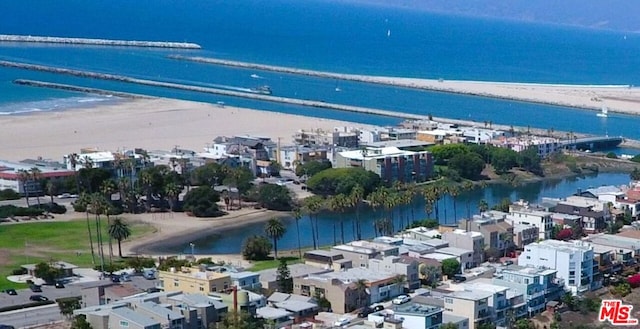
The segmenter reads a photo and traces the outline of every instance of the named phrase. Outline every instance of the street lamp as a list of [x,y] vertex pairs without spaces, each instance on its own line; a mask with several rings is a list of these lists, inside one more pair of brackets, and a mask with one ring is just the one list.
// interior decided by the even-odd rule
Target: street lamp
[[194,253],[194,249],[195,245],[194,243],[190,243],[191,251],[192,258],[195,259]]

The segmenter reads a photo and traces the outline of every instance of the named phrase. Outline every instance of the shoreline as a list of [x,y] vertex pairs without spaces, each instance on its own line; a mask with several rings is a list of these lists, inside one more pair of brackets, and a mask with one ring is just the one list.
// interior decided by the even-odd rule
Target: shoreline
[[430,91],[498,99],[509,100],[596,111],[606,106],[611,112],[640,115],[640,89],[629,85],[583,85],[528,83],[452,80],[397,77],[375,76],[339,73],[295,68],[205,57],[176,55],[168,55],[170,59],[208,64],[259,70],[324,78],[370,83]]

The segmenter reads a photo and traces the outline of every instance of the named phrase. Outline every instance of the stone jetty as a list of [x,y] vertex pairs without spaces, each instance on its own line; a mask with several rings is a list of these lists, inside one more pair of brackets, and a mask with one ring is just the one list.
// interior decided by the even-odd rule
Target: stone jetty
[[10,35],[0,34],[0,42],[15,42],[38,43],[54,43],[59,44],[82,45],[109,46],[140,47],[163,48],[192,49],[201,49],[200,45],[193,43],[171,42],[149,41],[134,41],[122,40],[100,39],[76,38],[38,36]]
[[156,98],[151,96],[122,92],[93,88],[64,84],[46,82],[34,80],[22,79],[17,79],[12,82],[19,85],[45,88],[56,89],[75,92],[108,96],[112,96],[124,98],[139,99],[151,99]]

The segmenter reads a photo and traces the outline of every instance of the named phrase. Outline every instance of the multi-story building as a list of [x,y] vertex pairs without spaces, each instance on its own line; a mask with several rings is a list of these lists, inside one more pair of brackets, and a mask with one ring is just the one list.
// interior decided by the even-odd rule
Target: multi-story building
[[479,290],[477,291],[456,291],[444,296],[444,307],[445,311],[461,316],[467,317],[469,320],[469,329],[476,329],[479,325],[493,322],[492,321],[492,314],[489,305],[489,298],[493,296],[493,292]]
[[339,152],[336,157],[335,167],[342,168],[360,167],[375,173],[381,177],[383,181],[390,183],[395,181],[408,182],[421,182],[425,181],[432,175],[433,165],[432,156],[430,152],[426,151],[414,151],[402,150],[396,147],[367,147],[360,150],[356,150]]
[[408,289],[416,289],[420,287],[419,269],[419,265],[417,261],[396,256],[387,256],[378,258],[370,259],[368,267],[370,271],[377,272],[385,272],[403,276],[405,281],[404,287]]
[[447,241],[450,247],[454,247],[473,251],[472,260],[469,265],[471,267],[475,267],[484,262],[484,248],[485,244],[484,237],[480,232],[467,231],[459,229],[456,229],[452,231],[442,233],[442,240]]
[[294,289],[294,293],[300,295],[314,297],[318,296],[325,298],[331,305],[331,309],[337,313],[348,313],[365,306],[369,305],[369,295],[366,290],[362,291],[357,288],[356,283],[343,279],[327,276],[326,274],[312,275],[301,277],[293,277]]
[[626,266],[632,265],[636,263],[635,258],[640,257],[640,239],[636,239],[619,234],[615,235],[603,234],[589,236],[587,239],[591,244],[606,247],[612,250],[616,261],[620,262]]
[[[40,195],[44,192],[42,189],[42,185],[39,181],[40,179],[55,180],[59,180],[74,175],[74,171],[56,167],[46,166],[42,166],[21,162],[17,163],[4,161],[0,161],[0,190],[10,189],[20,194],[33,196]],[[33,178],[34,168],[38,170],[34,172],[39,176],[38,180]]]
[[510,308],[507,297],[508,287],[498,286],[492,284],[490,279],[484,279],[480,278],[470,282],[457,285],[464,291],[485,291],[491,293],[487,300],[488,306],[491,313],[491,322],[495,323],[498,326],[505,326],[508,311]]
[[232,266],[223,265],[221,266],[207,266],[201,265],[200,268],[207,271],[215,272],[229,275],[231,280],[231,284],[239,289],[248,289],[253,290],[261,288],[260,280],[260,276],[258,272],[242,271]]
[[507,221],[513,225],[521,224],[528,225],[532,225],[538,228],[538,238],[535,240],[542,239],[540,240],[550,239],[553,229],[553,223],[550,212],[539,210],[535,208],[529,207],[528,202],[520,201],[513,204],[509,207],[509,213],[506,218]]
[[476,215],[471,219],[463,219],[459,221],[459,228],[481,233],[483,235],[485,243],[485,249],[491,249],[495,250],[501,254],[505,254],[506,250],[513,247],[513,226],[505,220],[507,214],[502,212],[494,211],[483,212],[481,215]]
[[317,147],[313,148],[304,146],[294,145],[296,146],[285,146],[280,148],[276,159],[279,162],[283,169],[295,170],[298,165],[313,161],[328,161],[327,156],[328,152],[327,148],[321,147]]
[[448,255],[455,256],[457,261],[458,261],[463,269],[467,269],[475,267],[471,265],[474,263],[474,255],[473,250],[451,247],[446,247],[437,250],[437,253]]
[[407,303],[394,307],[394,318],[402,320],[402,328],[438,329],[443,323],[443,308],[430,306],[413,303]]
[[[316,264],[311,265],[305,264],[292,264],[288,266],[291,277],[294,279],[312,275],[323,274],[332,271],[331,267],[319,266]],[[271,268],[273,269],[268,269],[257,272],[260,277],[260,282],[263,289],[270,291],[274,291],[278,289],[278,285],[277,280],[278,272],[276,268]]]
[[321,129],[309,130],[299,129],[293,137],[296,144],[306,146],[335,146],[351,148],[359,147],[359,133],[357,128],[349,127],[337,127],[330,131],[326,131]]
[[572,196],[558,202],[554,209],[555,212],[566,214],[577,215],[581,217],[581,222],[584,232],[591,233],[600,232],[606,229],[611,219],[611,215],[608,206],[603,202],[599,200],[591,198],[578,196]]
[[168,271],[159,271],[159,275],[160,285],[164,291],[182,291],[188,293],[193,293],[208,294],[208,293],[228,290],[231,286],[231,279],[229,274],[203,270],[198,268],[190,268],[184,267],[180,269],[173,268]]
[[594,269],[594,257],[593,248],[589,243],[582,241],[573,241],[569,242],[552,240],[551,239],[527,245],[518,258],[518,264],[524,266],[531,266],[557,270],[557,277],[563,279],[565,284],[565,288],[574,294],[583,293],[587,291],[599,288],[601,285],[601,281],[595,281],[593,277],[598,275],[598,268],[596,263]]
[[531,224],[521,224],[515,223],[513,225],[514,233],[513,240],[516,247],[520,248],[524,248],[525,245],[535,242],[539,239],[539,231],[538,227]]
[[494,285],[507,287],[522,294],[524,302],[526,302],[526,311],[529,316],[533,316],[545,310],[546,302],[557,299],[564,290],[563,280],[556,278],[556,269],[549,269],[511,265],[496,274],[492,282]]
[[354,241],[347,244],[335,246],[331,250],[343,255],[346,260],[351,260],[353,268],[357,268],[359,267],[364,268],[369,267],[369,260],[381,256],[399,256],[399,247],[380,243],[364,241]]

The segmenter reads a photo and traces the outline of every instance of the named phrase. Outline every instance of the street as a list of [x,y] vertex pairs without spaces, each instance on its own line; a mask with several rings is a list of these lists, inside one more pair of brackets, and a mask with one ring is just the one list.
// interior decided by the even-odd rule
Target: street
[[62,320],[65,318],[61,314],[57,304],[51,304],[32,308],[0,313],[0,324],[9,325],[19,328],[41,324],[45,324]]

